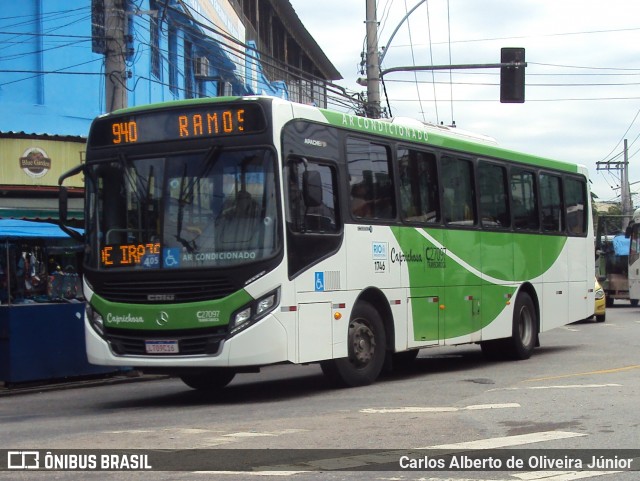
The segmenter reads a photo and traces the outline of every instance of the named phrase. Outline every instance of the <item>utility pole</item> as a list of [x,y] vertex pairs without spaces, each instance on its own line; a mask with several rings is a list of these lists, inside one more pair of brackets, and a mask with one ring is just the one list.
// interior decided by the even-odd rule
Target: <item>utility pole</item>
[[105,30],[106,44],[105,67],[105,85],[106,113],[119,109],[127,107],[128,102],[126,85],[127,79],[127,71],[125,61],[126,52],[125,31],[125,21],[124,0],[105,0]]
[[627,139],[624,139],[624,160],[622,168],[621,181],[621,193],[622,215],[624,215],[622,228],[625,229],[630,221],[633,213],[633,209],[631,203],[631,198],[628,171],[628,143]]
[[628,172],[628,143],[627,139],[624,139],[623,150],[623,161],[621,162],[604,161],[596,163],[597,170],[619,170],[620,172],[621,205],[622,223],[622,229],[625,229],[631,220],[633,213],[633,209]]
[[373,118],[381,118],[380,89],[380,67],[378,49],[378,26],[376,8],[376,0],[366,0],[366,26],[367,48],[366,60],[367,80],[367,101],[366,108],[367,116]]

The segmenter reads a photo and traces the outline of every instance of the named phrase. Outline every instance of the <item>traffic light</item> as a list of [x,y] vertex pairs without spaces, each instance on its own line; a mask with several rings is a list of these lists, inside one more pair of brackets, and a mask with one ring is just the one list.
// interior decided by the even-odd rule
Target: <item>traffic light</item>
[[524,103],[525,99],[525,48],[501,48],[501,64],[510,63],[521,63],[517,66],[512,65],[506,66],[501,66],[500,73],[500,103]]

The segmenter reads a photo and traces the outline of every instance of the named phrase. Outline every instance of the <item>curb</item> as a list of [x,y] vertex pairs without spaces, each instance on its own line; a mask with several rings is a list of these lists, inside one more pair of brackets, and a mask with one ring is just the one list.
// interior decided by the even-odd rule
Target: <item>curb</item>
[[117,374],[106,377],[102,376],[98,378],[84,378],[46,381],[42,382],[35,382],[23,383],[0,386],[0,397],[15,395],[29,394],[53,391],[57,391],[99,386],[111,385],[136,382],[145,382],[163,379],[167,379],[171,376],[165,375],[149,375],[143,374],[137,371],[132,371],[127,374]]

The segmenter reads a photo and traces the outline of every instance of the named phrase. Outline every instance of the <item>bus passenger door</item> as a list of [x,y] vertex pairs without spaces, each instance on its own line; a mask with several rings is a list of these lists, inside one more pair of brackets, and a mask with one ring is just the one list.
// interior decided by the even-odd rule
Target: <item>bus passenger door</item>
[[330,301],[318,303],[298,304],[298,311],[297,329],[298,361],[300,363],[310,362],[333,358],[332,310]]

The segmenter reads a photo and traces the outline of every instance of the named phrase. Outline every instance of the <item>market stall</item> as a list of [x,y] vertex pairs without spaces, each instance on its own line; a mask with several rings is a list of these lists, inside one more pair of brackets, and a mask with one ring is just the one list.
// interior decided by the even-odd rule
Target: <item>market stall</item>
[[83,376],[110,372],[114,369],[90,365],[86,359],[83,322],[84,310],[81,283],[82,247],[54,224],[0,218],[0,380],[8,384],[33,381]]

